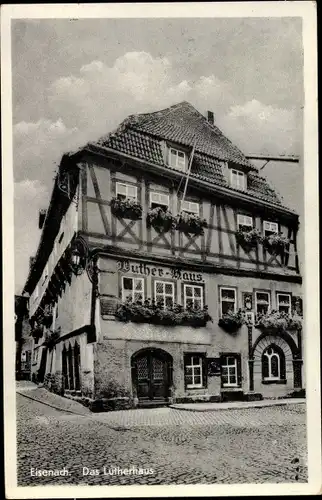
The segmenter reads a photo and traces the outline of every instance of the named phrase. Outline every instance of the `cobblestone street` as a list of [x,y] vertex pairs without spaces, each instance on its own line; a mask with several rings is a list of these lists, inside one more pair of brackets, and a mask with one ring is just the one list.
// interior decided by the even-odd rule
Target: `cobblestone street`
[[[161,484],[264,483],[307,482],[306,455],[305,404],[298,404],[265,408],[194,412],[168,408],[141,410],[132,410],[89,415],[86,411],[79,415],[55,409],[17,394],[18,416],[18,485],[78,484],[87,485]],[[108,471],[111,467],[153,469],[153,475],[104,475],[104,465]],[[54,477],[31,477],[30,469],[61,469],[68,468],[69,475]],[[83,475],[83,467],[98,470],[99,475]]]

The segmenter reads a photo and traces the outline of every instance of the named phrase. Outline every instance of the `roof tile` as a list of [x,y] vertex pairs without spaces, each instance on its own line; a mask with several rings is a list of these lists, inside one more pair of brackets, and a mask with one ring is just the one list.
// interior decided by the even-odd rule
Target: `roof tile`
[[226,161],[235,163],[242,169],[246,168],[248,173],[247,188],[247,194],[255,198],[264,200],[275,205],[282,205],[280,198],[277,194],[269,185],[265,178],[260,176],[256,167],[250,164],[242,152],[229,141],[216,126],[212,125],[194,108],[188,103],[184,102],[163,110],[148,114],[132,115],[122,122],[116,131],[102,138],[92,145],[108,147],[117,151],[172,169],[172,168],[165,164],[162,151],[162,140],[166,140],[192,148],[195,144],[195,152],[190,176],[218,185],[225,186],[232,189],[228,184],[223,174],[221,162]]

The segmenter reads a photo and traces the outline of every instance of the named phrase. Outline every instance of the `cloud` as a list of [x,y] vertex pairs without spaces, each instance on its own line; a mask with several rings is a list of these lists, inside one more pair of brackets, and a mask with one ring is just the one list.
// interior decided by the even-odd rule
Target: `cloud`
[[297,115],[294,110],[283,109],[264,104],[254,99],[242,105],[231,106],[228,112],[222,117],[221,122],[222,129],[229,137],[234,142],[246,153],[285,154],[299,154],[300,150],[300,128]]
[[23,121],[16,124],[13,128],[14,160],[14,167],[15,179],[19,181],[27,177],[32,180],[38,179],[48,185],[52,182],[53,175],[55,167],[55,163],[58,163],[63,153],[78,145],[79,136],[77,128],[68,128],[64,123],[60,117],[55,122],[47,119],[40,119],[36,122],[27,122]]
[[23,287],[27,276],[29,265],[29,257],[35,255],[39,241],[41,232],[38,227],[38,214],[40,209],[48,206],[49,200],[49,191],[47,187],[38,180],[34,181],[29,179],[14,183],[14,207],[15,253],[16,292],[21,293]]

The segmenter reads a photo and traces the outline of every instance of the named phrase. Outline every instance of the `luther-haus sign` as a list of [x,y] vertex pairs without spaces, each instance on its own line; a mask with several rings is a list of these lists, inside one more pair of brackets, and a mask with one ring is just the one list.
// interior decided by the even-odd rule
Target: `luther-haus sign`
[[128,272],[145,276],[160,277],[169,277],[173,279],[195,282],[203,282],[204,280],[202,274],[198,273],[183,271],[178,268],[169,269],[165,269],[161,267],[154,267],[147,265],[144,263],[131,263],[127,260],[117,261],[118,271],[123,272]]

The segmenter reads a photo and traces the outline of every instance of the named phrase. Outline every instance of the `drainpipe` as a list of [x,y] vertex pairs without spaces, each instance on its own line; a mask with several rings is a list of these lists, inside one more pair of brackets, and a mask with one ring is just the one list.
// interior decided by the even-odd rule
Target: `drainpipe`
[[97,263],[98,255],[93,252],[88,261],[91,265],[87,267],[87,273],[90,280],[92,284],[91,305],[90,326],[90,330],[87,335],[87,343],[91,343],[96,341],[96,327],[95,323],[96,309],[96,302],[98,295],[98,270]]

